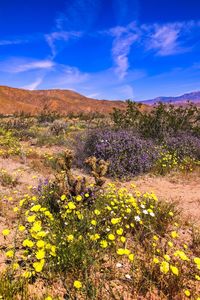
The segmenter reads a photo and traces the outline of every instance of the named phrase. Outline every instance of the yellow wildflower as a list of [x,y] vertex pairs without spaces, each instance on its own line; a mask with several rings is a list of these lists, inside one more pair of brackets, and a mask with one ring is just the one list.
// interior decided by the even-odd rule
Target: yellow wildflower
[[134,254],[129,254],[128,258],[129,258],[130,261],[134,261]]
[[13,250],[9,250],[6,252],[6,256],[9,258],[12,258],[14,255],[14,251]]
[[165,274],[167,274],[169,270],[169,263],[165,261],[163,261],[160,266],[160,271]]
[[168,245],[169,247],[173,247],[174,244],[170,241],[169,240]]
[[73,284],[73,286],[77,289],[81,289],[82,287],[82,283],[80,281],[76,280],[75,280]]
[[41,205],[39,204],[37,205],[33,205],[35,206],[31,207],[30,211],[34,212],[38,212],[41,208]]
[[109,240],[114,241],[115,240],[115,236],[113,234],[109,234],[108,237]]
[[153,261],[156,265],[157,264],[159,263],[159,259],[155,257],[154,257]]
[[174,256],[178,257],[182,260],[185,261],[189,261],[189,259],[185,253],[183,251],[177,250],[174,254]]
[[34,262],[33,265],[34,268],[36,272],[41,272],[44,266],[45,261],[46,260],[42,259],[38,262]]
[[97,225],[97,221],[95,220],[91,220],[91,224],[95,226]]
[[179,275],[179,271],[177,267],[170,265],[170,268],[173,274],[177,276]]
[[124,236],[121,236],[120,239],[122,243],[125,243],[126,239]]
[[81,195],[77,195],[79,196],[76,196],[76,201],[81,201],[82,200],[82,196]]
[[172,231],[171,234],[172,238],[177,238],[178,237],[178,233],[176,231]]
[[32,248],[34,246],[34,242],[28,239],[25,239],[22,244],[23,244],[24,247],[27,247]]
[[43,248],[45,246],[45,242],[42,240],[38,240],[36,244],[38,248]]
[[191,294],[189,290],[187,288],[185,291],[184,289],[184,294],[188,297],[190,297]]
[[63,201],[66,199],[66,195],[62,195],[60,199]]
[[124,255],[125,253],[124,254],[124,249],[123,248],[119,248],[117,251],[117,254],[120,255]]
[[25,230],[25,226],[21,225],[19,225],[18,229],[20,230],[18,231],[22,231],[21,232]]
[[36,253],[36,258],[39,260],[44,259],[45,255],[45,251],[42,249],[43,250],[38,250]]
[[29,216],[28,215],[27,220],[29,223],[33,223],[35,221],[36,217],[35,215],[31,215],[33,216]]
[[165,256],[164,254],[164,259],[169,262],[170,260],[170,256],[166,254]]
[[26,278],[30,278],[32,275],[33,274],[29,271],[26,271],[21,275]]
[[41,231],[42,227],[41,226],[41,221],[36,221],[35,223],[34,221],[33,227],[32,225],[31,231],[37,232]]
[[118,235],[122,235],[123,234],[123,230],[124,229],[120,228],[116,230],[116,232]]
[[3,236],[8,236],[10,234],[10,230],[8,229],[4,229],[2,232]]
[[72,210],[76,209],[76,205],[72,202],[70,201],[68,204],[69,209]]
[[109,243],[105,240],[101,240],[100,243],[101,248],[107,248],[108,244]]
[[112,224],[114,225],[120,222],[121,220],[121,218],[112,218],[111,221]]
[[74,240],[74,236],[72,234],[67,236],[67,241],[70,242]]
[[100,235],[96,233],[96,234],[90,236],[90,238],[92,241],[96,241],[96,240],[100,239]]

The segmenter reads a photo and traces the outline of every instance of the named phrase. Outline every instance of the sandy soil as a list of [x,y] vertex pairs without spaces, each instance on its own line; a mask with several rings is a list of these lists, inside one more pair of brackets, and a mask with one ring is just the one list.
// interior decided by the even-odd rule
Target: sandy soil
[[178,203],[178,207],[182,210],[183,214],[187,219],[188,221],[200,224],[200,174],[197,172],[186,175],[174,174],[163,177],[159,176],[150,176],[148,175],[140,177],[135,180],[135,183],[140,191],[147,191],[151,192],[152,191],[157,195],[159,199],[163,199],[167,201],[175,201]]
[[[131,183],[135,183],[138,189],[143,192],[153,192],[161,199],[168,201],[173,201],[177,202],[187,220],[195,223],[198,222],[200,223],[200,171],[187,174],[172,174],[165,176],[145,175],[135,178],[128,182],[117,182],[117,186],[123,186],[130,187]],[[15,174],[19,179],[19,184],[15,188],[3,187],[0,182],[0,195],[1,197],[5,195],[9,196],[15,190],[17,195],[19,194],[27,192],[29,187],[33,186],[37,186],[39,179],[43,179],[45,173],[45,178],[51,176],[50,172],[47,169],[46,172],[42,172],[32,169],[30,162],[16,161],[11,158],[7,159],[0,158],[0,171],[3,167],[3,169],[7,170],[9,174]],[[79,170],[75,170],[75,174],[81,175],[83,174]],[[46,149],[41,148],[39,153],[47,152]]]

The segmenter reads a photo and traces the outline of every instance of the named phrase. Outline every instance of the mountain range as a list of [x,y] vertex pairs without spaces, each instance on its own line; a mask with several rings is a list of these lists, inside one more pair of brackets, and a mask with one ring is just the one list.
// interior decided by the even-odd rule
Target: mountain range
[[[113,108],[125,109],[126,105],[125,101],[114,100],[116,101],[100,100],[87,97],[80,94],[76,92],[69,90],[61,90],[57,89],[47,90],[29,90],[14,88],[6,86],[0,86],[0,113],[5,114],[10,114],[23,111],[28,113],[35,114],[41,111],[45,108],[52,111],[57,111],[64,114],[71,113],[82,113],[97,112],[107,114],[113,111]],[[160,101],[165,103],[182,104],[187,103],[185,102],[190,101],[200,105],[200,91],[196,91],[175,97],[159,97],[152,99],[144,101],[139,101],[143,104],[142,108],[146,107]]]
[[196,91],[188,93],[179,96],[173,97],[158,97],[153,99],[142,101],[142,103],[149,104],[153,104],[159,102],[167,103],[178,104],[183,104],[189,101],[198,104],[200,104],[200,91]]
[[88,113],[92,112],[107,113],[105,114],[112,112],[114,107],[122,109],[126,107],[125,102],[121,101],[115,101],[99,100],[86,97],[76,92],[69,90],[61,90],[57,89],[49,90],[32,90],[32,91],[23,89],[13,88],[5,86],[0,86],[0,113],[5,114],[10,114],[23,111],[32,114],[36,114],[46,108],[50,111],[56,111],[63,114],[72,113]]

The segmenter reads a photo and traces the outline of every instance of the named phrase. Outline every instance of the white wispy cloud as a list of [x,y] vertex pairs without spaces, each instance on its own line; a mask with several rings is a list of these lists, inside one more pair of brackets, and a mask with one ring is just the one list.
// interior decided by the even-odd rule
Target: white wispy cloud
[[147,50],[153,50],[157,53],[155,54],[162,56],[166,56],[183,52],[186,49],[181,48],[179,44],[178,40],[180,36],[182,27],[181,24],[174,23],[174,24],[159,25],[155,25],[155,28],[154,28],[147,45]]
[[21,88],[30,90],[34,90],[37,89],[42,82],[43,81],[43,77],[39,78],[38,78],[33,82],[27,85],[21,87]]
[[79,38],[84,35],[85,32],[90,28],[97,16],[99,11],[101,0],[92,1],[94,0],[75,0],[71,1],[66,1],[66,6],[64,10],[60,13],[59,13],[54,21],[54,26],[53,31],[45,35],[45,38],[51,50],[52,58],[53,58],[65,47],[67,42],[72,38]]
[[26,58],[10,58],[6,60],[1,62],[0,65],[1,71],[3,71],[7,73],[20,73],[29,71],[34,70],[48,70],[52,68],[56,64],[51,60],[46,59],[42,60],[33,60]]
[[46,81],[48,82],[48,80],[52,81],[52,84],[62,87],[63,85],[63,88],[68,86],[73,87],[77,87],[78,84],[83,83],[88,79],[88,73],[82,72],[76,67],[69,66],[67,65],[57,64],[53,71],[48,73],[46,77]]
[[51,50],[52,56],[53,57],[55,57],[58,51],[58,47],[57,43],[58,41],[62,41],[66,44],[67,41],[71,38],[77,38],[81,36],[81,32],[71,31],[70,32],[64,31],[55,31],[45,35],[45,38]]
[[174,54],[184,53],[192,49],[192,45],[186,45],[187,40],[191,37],[191,31],[199,28],[199,21],[188,21],[186,22],[177,22],[162,24],[157,24],[147,25],[143,24],[142,27],[144,31],[143,35],[145,40],[147,50],[152,50],[157,54],[155,55],[163,56],[176,55]]
[[110,29],[108,33],[112,35],[114,37],[112,49],[112,55],[115,66],[115,71],[119,78],[122,79],[127,75],[127,73],[129,66],[128,56],[130,52],[132,44],[140,39],[140,34],[138,28],[137,29],[135,22],[131,23],[126,27],[118,26],[114,28]]
[[0,40],[0,46],[15,45],[19,44],[23,44],[29,42],[29,40],[25,39],[13,39],[9,40],[7,39],[3,39],[5,40]]

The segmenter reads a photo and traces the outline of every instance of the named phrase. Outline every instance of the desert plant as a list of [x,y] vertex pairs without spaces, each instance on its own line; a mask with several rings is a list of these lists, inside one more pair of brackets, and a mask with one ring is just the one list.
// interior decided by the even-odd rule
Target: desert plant
[[45,106],[41,112],[37,115],[37,120],[39,124],[44,123],[53,123],[55,120],[60,118],[61,117],[60,113],[59,113],[55,111],[51,111]]
[[9,187],[15,187],[19,182],[18,177],[16,175],[14,176],[8,173],[5,169],[1,169],[0,172],[0,184],[1,182],[2,186]]
[[120,177],[134,176],[148,171],[152,168],[154,162],[157,156],[156,150],[153,143],[149,140],[145,140],[139,137],[134,135],[132,131],[121,130],[117,131],[107,130],[99,130],[89,134],[88,138],[85,144],[85,153],[89,156],[94,156],[98,158],[103,159],[110,162],[109,166],[108,171],[111,176]]
[[[136,298],[142,297],[147,299],[149,293],[155,290],[163,299],[174,299],[179,296],[183,300],[185,294],[197,299],[198,287],[200,258],[194,257],[189,247],[180,241],[176,213],[172,204],[160,202],[154,193],[142,193],[137,190],[117,189],[113,184],[109,184],[106,188],[99,190],[96,196],[96,200],[88,207],[91,195],[87,195],[87,200],[80,195],[76,195],[71,198],[64,194],[59,198],[55,195],[54,201],[57,201],[59,212],[55,211],[50,212],[44,197],[25,195],[19,204],[17,210],[19,218],[15,229],[18,235],[13,246],[8,242],[8,247],[5,251],[5,255],[11,269],[13,278],[17,277],[19,273],[30,282],[39,279],[46,283],[52,278],[58,276],[62,282],[69,299],[73,299],[77,296],[81,299],[103,299],[112,299],[116,289],[114,281],[120,282],[121,290],[128,287],[130,292],[128,296]],[[10,233],[10,229],[3,229],[5,241]],[[70,165],[70,154],[65,162]]]
[[59,136],[60,134],[64,134],[66,130],[68,127],[67,123],[64,121],[60,120],[56,120],[50,125],[49,129],[51,134],[54,135]]
[[185,157],[190,157],[195,159],[200,160],[200,140],[199,138],[187,133],[183,133],[178,135],[165,138],[164,142],[166,149],[172,153],[176,153],[177,156],[180,160],[184,158]]
[[127,107],[125,111],[117,109],[116,108],[111,115],[115,125],[118,128],[131,128],[136,131],[141,135],[146,138],[152,138],[162,140],[168,135],[174,135],[182,131],[186,132],[190,132],[198,134],[200,126],[199,120],[200,114],[200,109],[192,103],[188,103],[187,105],[183,106],[177,106],[164,104],[160,102],[153,107],[147,111],[141,111],[141,104],[136,103],[129,100],[127,103]]

